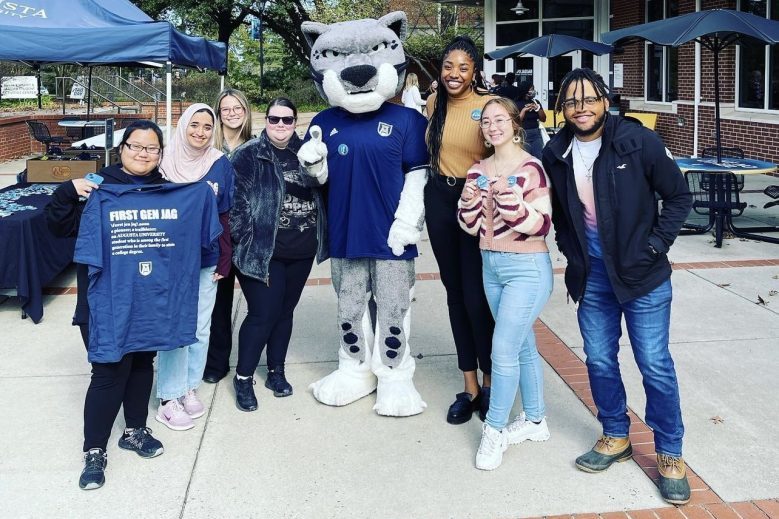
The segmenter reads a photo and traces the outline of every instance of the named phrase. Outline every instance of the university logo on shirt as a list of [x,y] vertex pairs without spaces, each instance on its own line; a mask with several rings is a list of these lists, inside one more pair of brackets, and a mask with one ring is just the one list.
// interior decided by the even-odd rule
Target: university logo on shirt
[[378,134],[383,137],[387,137],[388,136],[392,133],[393,127],[392,125],[387,123],[381,122],[379,122],[378,127]]
[[139,262],[139,273],[143,276],[147,276],[151,274],[152,270],[152,262],[150,261],[146,261],[144,262]]

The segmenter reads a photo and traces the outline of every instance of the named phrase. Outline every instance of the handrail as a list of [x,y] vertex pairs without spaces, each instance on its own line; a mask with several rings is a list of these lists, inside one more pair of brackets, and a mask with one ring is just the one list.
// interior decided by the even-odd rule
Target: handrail
[[[65,101],[66,97],[65,83],[68,79],[75,84],[83,87],[85,91],[85,96],[90,95],[114,107],[118,113],[122,113],[123,110],[132,111],[139,114],[141,110],[140,101],[125,93],[129,97],[138,104],[135,106],[124,106],[120,105],[105,95],[90,88],[84,82],[69,76],[60,76],[55,78],[57,89],[57,94],[59,94],[60,83],[62,86],[62,105],[63,109],[62,113],[66,114],[66,105]],[[102,81],[110,86],[114,88],[111,84],[99,77],[93,77],[93,85],[95,80]]]

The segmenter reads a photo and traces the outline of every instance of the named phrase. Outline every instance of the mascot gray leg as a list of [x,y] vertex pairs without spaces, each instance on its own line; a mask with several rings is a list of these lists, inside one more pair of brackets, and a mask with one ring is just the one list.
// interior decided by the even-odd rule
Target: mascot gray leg
[[419,414],[427,407],[414,385],[415,360],[412,356],[409,343],[411,314],[410,305],[413,295],[415,272],[413,260],[372,260],[371,276],[377,308],[377,318],[374,348],[371,364],[373,372],[378,378],[377,398],[374,409],[379,415],[400,417]]
[[338,323],[341,340],[338,354],[339,364],[336,370],[322,379],[309,385],[314,397],[323,404],[335,406],[347,405],[373,392],[377,386],[376,378],[371,371],[371,346],[373,342],[373,336],[368,308],[368,302],[370,298],[370,259],[351,259],[331,258],[331,268],[333,283],[338,299]]

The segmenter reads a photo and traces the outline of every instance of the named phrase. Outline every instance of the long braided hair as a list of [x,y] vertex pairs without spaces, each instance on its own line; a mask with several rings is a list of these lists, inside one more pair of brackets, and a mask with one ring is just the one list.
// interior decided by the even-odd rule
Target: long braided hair
[[599,97],[608,97],[609,93],[609,89],[605,83],[601,75],[589,68],[577,68],[566,74],[561,83],[560,87],[559,94],[556,100],[554,110],[559,113],[562,112],[562,104],[565,100],[565,96],[571,84],[575,84],[574,97],[579,90],[584,90],[583,81],[589,81],[592,85]]
[[[430,158],[431,167],[435,173],[438,173],[442,140],[447,111],[448,94],[444,86],[444,80],[440,71],[438,79],[440,87],[435,100],[433,113],[430,118],[427,133],[427,147]],[[467,36],[456,36],[444,49],[439,63],[443,63],[447,56],[453,51],[459,50],[467,54],[472,60],[474,64],[474,89],[480,95],[486,94],[488,90],[481,73],[480,58],[475,44],[472,39]]]

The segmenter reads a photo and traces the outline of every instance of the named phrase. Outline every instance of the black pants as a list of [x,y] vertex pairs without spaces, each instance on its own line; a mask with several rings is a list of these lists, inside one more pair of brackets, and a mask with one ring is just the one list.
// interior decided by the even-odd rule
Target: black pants
[[204,371],[204,376],[209,375],[219,378],[224,377],[229,371],[229,361],[232,348],[232,315],[236,269],[232,266],[229,274],[224,278],[218,281],[215,303],[212,314],[209,343],[206,365]]
[[473,371],[480,368],[484,374],[491,374],[491,348],[494,323],[484,291],[482,277],[482,261],[477,238],[467,234],[460,228],[456,218],[457,205],[465,180],[459,179],[454,186],[447,184],[447,177],[435,174],[425,187],[425,217],[431,245],[439,267],[441,278],[446,290],[450,322],[458,358],[458,366],[461,371]]
[[253,376],[264,348],[267,343],[267,364],[270,370],[284,366],[292,331],[294,310],[299,301],[306,281],[313,265],[313,258],[288,260],[275,258],[270,261],[268,285],[256,279],[237,273],[241,287],[248,304],[248,315],[241,326],[239,334],[239,352],[236,372],[242,376]]
[[111,430],[120,408],[123,404],[126,427],[131,428],[145,427],[148,414],[148,407],[153,381],[153,363],[156,351],[128,353],[117,363],[92,363],[92,378],[86,395],[84,411],[84,453],[92,448],[106,449]]

